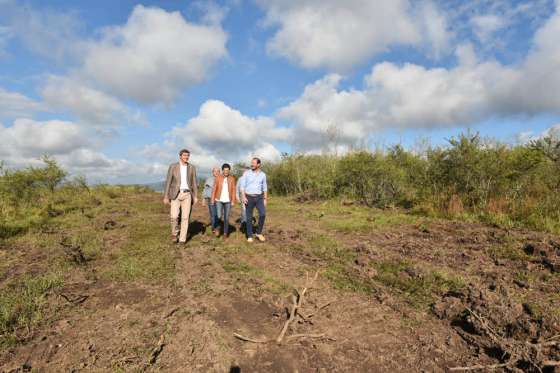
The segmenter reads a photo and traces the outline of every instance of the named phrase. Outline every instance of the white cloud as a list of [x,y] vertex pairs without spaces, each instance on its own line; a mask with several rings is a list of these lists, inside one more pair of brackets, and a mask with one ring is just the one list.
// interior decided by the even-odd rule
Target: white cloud
[[185,125],[175,127],[167,136],[167,140],[161,144],[157,143],[146,145],[139,153],[147,159],[158,159],[164,164],[176,161],[179,149],[186,148],[191,151],[191,161],[199,167],[201,174],[205,174],[214,166],[218,166],[225,162],[235,163],[239,161],[248,162],[251,157],[257,156],[267,161],[271,161],[279,159],[281,153],[273,143],[287,141],[290,137],[290,129],[278,127],[273,119],[268,117],[249,117],[217,100],[209,100],[200,106],[198,115],[188,120]]
[[0,118],[12,118],[20,116],[30,117],[34,112],[45,110],[45,106],[42,104],[20,93],[8,91],[0,87]]
[[74,150],[84,146],[88,146],[90,142],[87,135],[79,126],[74,123],[56,120],[41,122],[28,119],[16,119],[11,127],[6,127],[0,125],[0,135],[3,144],[2,147],[4,154],[9,155],[11,159],[21,160],[25,158],[39,158],[42,154],[59,155],[68,154]]
[[82,54],[84,45],[79,36],[82,28],[82,24],[77,14],[73,12],[61,12],[44,8],[39,11],[27,4],[20,4],[14,0],[8,0],[1,3],[2,11],[0,22],[3,18],[12,36],[18,37],[29,50],[36,54],[53,61],[67,63],[69,59],[76,59]]
[[79,118],[83,122],[96,126],[124,124],[135,122],[144,122],[141,115],[133,113],[116,98],[89,86],[85,83],[85,79],[79,77],[74,78],[55,76],[50,76],[41,91],[42,96],[47,104],[54,109],[68,110]]
[[345,1],[331,0],[303,0],[290,2],[281,0],[262,0],[258,2],[267,14],[263,24],[279,28],[267,44],[267,50],[273,55],[285,57],[294,63],[309,68],[323,67],[337,71],[344,70],[378,53],[386,51],[390,47],[396,45],[428,46],[434,56],[439,57],[447,50],[451,34],[447,24],[446,15],[440,11],[434,2],[413,3],[407,0],[349,0]]
[[125,25],[106,29],[100,42],[91,43],[85,60],[85,71],[98,82],[108,88],[111,93],[145,103],[170,103],[184,89],[204,80],[216,63],[227,54],[225,46],[227,39],[227,35],[218,24],[194,24],[186,21],[179,12],[170,12],[157,8],[151,8],[137,5]]
[[266,13],[266,25],[278,26],[277,32],[268,42],[267,48],[271,54],[285,57],[295,63],[308,68],[325,67],[336,70],[345,69],[375,54],[384,51],[392,44],[416,44],[421,40],[410,14],[410,4],[405,0],[374,1],[366,0],[350,0],[341,2],[336,0],[305,0],[290,2],[280,0],[262,1],[258,2]]
[[458,65],[451,68],[428,68],[410,63],[401,65],[389,62],[377,63],[367,76],[362,90],[339,90],[340,76],[330,75],[308,86],[299,98],[279,111],[278,117],[295,124],[294,139],[309,149],[315,149],[324,139],[328,129],[334,124],[340,131],[340,142],[352,144],[368,136],[370,132],[388,128],[425,128],[462,126],[497,117],[529,116],[545,113],[560,114],[560,44],[556,41],[560,31],[560,12],[558,11],[539,29],[535,36],[532,48],[525,60],[515,66],[507,66],[493,60],[479,61],[470,45],[462,45],[457,48]]
[[507,20],[503,17],[495,14],[486,14],[484,15],[476,15],[472,17],[470,21],[473,27],[473,31],[480,41],[483,43],[487,42],[493,35],[494,33],[508,25]]
[[271,153],[268,145],[272,142],[286,140],[291,132],[287,129],[277,127],[273,119],[266,117],[249,117],[217,100],[209,100],[202,105],[197,116],[189,120],[185,126],[175,127],[171,134],[176,143],[181,143],[194,152],[210,155],[217,159],[237,160],[249,152],[254,152],[260,149],[267,149],[267,155]]

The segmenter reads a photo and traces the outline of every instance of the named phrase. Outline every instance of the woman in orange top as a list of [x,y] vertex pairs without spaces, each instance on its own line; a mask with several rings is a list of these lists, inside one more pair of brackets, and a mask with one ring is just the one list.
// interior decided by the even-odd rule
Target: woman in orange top
[[[231,168],[229,164],[226,163],[222,165],[222,174],[217,176],[214,183],[211,200],[211,204],[217,204],[217,208],[221,207],[224,226],[223,229],[223,238],[226,239],[229,235],[229,215],[231,210],[231,206],[236,203],[236,179],[230,174]],[[219,235],[218,225],[219,223],[217,218],[213,227],[216,231],[216,236]]]

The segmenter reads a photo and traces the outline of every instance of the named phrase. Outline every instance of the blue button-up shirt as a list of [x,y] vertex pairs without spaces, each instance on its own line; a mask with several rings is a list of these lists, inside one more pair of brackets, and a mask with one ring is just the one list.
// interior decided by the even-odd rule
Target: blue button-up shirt
[[267,192],[267,187],[266,174],[262,171],[257,172],[249,170],[243,174],[241,182],[241,189],[247,194],[258,195]]

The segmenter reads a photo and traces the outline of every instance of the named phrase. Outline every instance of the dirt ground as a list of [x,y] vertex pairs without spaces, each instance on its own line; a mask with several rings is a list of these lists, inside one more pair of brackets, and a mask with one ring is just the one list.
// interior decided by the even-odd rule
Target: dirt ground
[[[145,193],[123,202],[116,198],[111,208],[97,212],[90,224],[69,228],[62,224],[36,240],[14,240],[0,244],[0,259],[8,263],[0,274],[0,283],[6,284],[19,275],[40,272],[59,255],[77,262],[65,267],[63,286],[47,293],[43,320],[18,333],[18,341],[0,350],[0,372],[133,372],[137,371],[196,372],[442,372],[464,367],[507,371],[560,372],[555,365],[560,359],[560,237],[538,232],[505,229],[481,224],[423,218],[396,211],[378,211],[339,202],[296,202],[287,198],[274,198],[268,210],[265,243],[246,243],[241,232],[236,230],[227,241],[212,236],[204,227],[208,219],[206,207],[195,206],[191,224],[193,236],[184,248],[169,242],[168,212],[157,193]],[[290,315],[294,297],[308,287],[281,343],[275,341]],[[80,249],[60,239],[74,228],[87,238]],[[99,243],[99,252],[88,247],[87,236]],[[239,217],[239,207],[234,207],[232,223]],[[235,333],[253,341],[243,341]]]

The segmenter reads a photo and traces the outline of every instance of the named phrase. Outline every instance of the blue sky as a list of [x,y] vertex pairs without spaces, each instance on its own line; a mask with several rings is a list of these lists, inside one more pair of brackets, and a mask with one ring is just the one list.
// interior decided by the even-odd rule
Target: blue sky
[[359,146],[372,148],[400,143],[413,148],[421,138],[442,146],[449,137],[469,129],[511,144],[539,136],[560,124],[560,13],[558,0],[475,0],[471,1],[399,0],[303,0],[143,1],[34,1],[0,0],[0,159],[13,168],[37,163],[41,154],[50,154],[74,174],[83,174],[92,182],[147,182],[160,180],[179,149],[187,146],[202,173],[223,162],[245,161],[254,154],[272,162],[283,152],[319,152],[336,148],[342,151]]

